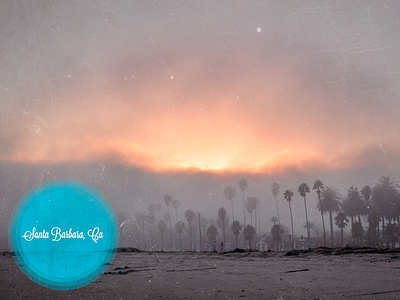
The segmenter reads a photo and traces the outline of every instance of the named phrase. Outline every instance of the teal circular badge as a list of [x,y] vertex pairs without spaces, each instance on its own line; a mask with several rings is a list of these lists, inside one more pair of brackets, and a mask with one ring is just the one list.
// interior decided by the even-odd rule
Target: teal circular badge
[[19,201],[14,209],[10,219],[8,230],[8,241],[14,260],[25,275],[35,282],[45,287],[58,290],[70,290],[82,287],[94,281],[102,275],[111,263],[115,256],[119,241],[119,226],[114,210],[106,198],[97,190],[81,181],[68,179],[45,181],[27,192]]

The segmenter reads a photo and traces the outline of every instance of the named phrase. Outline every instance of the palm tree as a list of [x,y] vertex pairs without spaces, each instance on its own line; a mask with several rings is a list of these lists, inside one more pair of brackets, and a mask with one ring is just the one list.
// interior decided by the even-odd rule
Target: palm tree
[[195,214],[193,210],[189,209],[185,212],[185,217],[189,225],[188,228],[189,226],[190,240],[190,251],[192,251],[192,240],[191,225],[193,220],[195,216]]
[[166,194],[164,197],[164,201],[167,206],[168,212],[169,221],[170,235],[170,249],[172,252],[172,236],[171,221],[170,216],[169,205],[172,201],[172,197],[170,195]]
[[[369,225],[367,233],[367,235],[369,246],[375,247],[376,245],[377,238],[379,238],[379,226],[380,218],[379,214],[375,211],[373,211],[368,214],[368,221]],[[377,228],[378,230],[378,235],[377,232]]]
[[246,209],[249,213],[251,217],[251,224],[249,225],[252,225],[252,214],[253,212],[256,208],[258,204],[259,200],[255,197],[247,197],[245,204]]
[[280,224],[280,220],[279,211],[278,205],[277,196],[280,190],[280,185],[277,183],[275,182],[271,184],[271,191],[273,194],[276,202],[276,206],[278,218],[278,224]]
[[[310,191],[309,186],[305,183],[299,184],[298,191],[300,194],[304,199],[305,210],[306,218],[306,224],[308,224],[308,218],[306,202],[306,194],[311,192]],[[307,229],[307,233],[308,245],[310,244],[310,231],[308,227]]]
[[288,201],[289,205],[290,214],[291,218],[291,225],[292,233],[291,237],[292,243],[292,249],[293,247],[293,222],[291,206],[291,199],[293,196],[293,192],[290,190],[286,190],[284,194],[284,198]]
[[214,224],[210,224],[212,225],[209,225],[206,232],[206,236],[207,236],[211,243],[212,245],[212,241],[215,241],[217,235],[219,235],[219,233],[217,228]]
[[338,226],[341,230],[341,245],[343,248],[343,229],[347,226],[349,221],[345,212],[341,211],[339,211],[335,217],[335,222],[336,226]]
[[276,222],[278,222],[278,218],[275,216],[274,216],[269,220],[274,223],[275,226]]
[[182,241],[181,237],[186,226],[184,225],[186,224],[181,221],[180,221],[176,223],[175,227],[176,231],[179,236],[180,244],[180,251],[182,251]]
[[172,202],[172,206],[174,209],[176,213],[176,223],[178,222],[177,219],[177,210],[180,203],[180,201],[176,199],[175,198]]
[[248,225],[244,228],[243,232],[245,239],[249,241],[249,249],[251,249],[251,241],[254,237],[256,233],[255,229],[252,225]]
[[[302,226],[308,230],[309,233],[311,230],[315,230],[316,228],[315,224],[314,223],[309,221],[310,222],[308,222]],[[310,237],[311,239],[311,235],[310,233]]]
[[276,250],[278,253],[279,244],[281,240],[281,236],[284,232],[282,225],[278,224],[274,224],[270,231],[271,235],[272,235],[273,239],[276,243]]
[[[316,180],[314,183],[313,190],[317,190],[316,191],[318,195],[319,203],[320,208],[322,206],[321,201],[321,196],[320,198],[321,191],[324,187],[322,181],[320,180]],[[322,223],[323,227],[324,237],[324,247],[326,247],[326,235],[324,219],[323,215],[323,211],[321,210]]]
[[200,219],[200,224],[203,236],[204,239],[205,237],[206,229],[209,221],[206,219],[208,218],[202,217]]
[[360,192],[361,192],[361,193],[363,197],[366,202],[370,202],[369,201],[372,195],[372,190],[370,186],[367,185],[363,187]]
[[347,191],[347,197],[343,202],[342,207],[346,214],[346,215],[350,217],[351,223],[352,225],[354,222],[354,218],[356,217],[357,213],[357,202],[360,201],[360,196],[358,192],[358,189],[353,186],[351,186]]
[[393,179],[390,175],[382,176],[378,178],[375,185],[372,190],[372,199],[378,212],[382,219],[382,232],[384,232],[385,218],[389,221],[396,218],[399,224],[399,212],[398,210],[400,206],[399,195],[400,186],[398,182]]
[[226,186],[224,190],[224,194],[225,198],[231,201],[232,213],[232,218],[234,222],[234,217],[233,202],[233,198],[234,198],[236,193],[234,188],[231,186]]
[[334,247],[333,228],[333,217],[332,213],[340,210],[341,206],[340,199],[342,198],[337,190],[331,187],[326,187],[322,192],[322,206],[318,205],[317,208],[319,210],[323,212],[321,213],[328,212],[329,214],[330,219],[331,239],[331,247]]
[[394,247],[395,249],[395,242],[396,242],[400,232],[400,230],[397,224],[393,222],[387,222],[385,230],[384,235],[388,237],[388,243],[391,243],[393,249]]
[[167,226],[167,225],[164,220],[160,220],[158,224],[158,228],[161,234],[161,251],[163,251],[163,235]]
[[361,238],[364,232],[364,230],[361,222],[354,221],[353,225],[351,230],[353,238],[357,239],[358,241],[358,245],[362,246],[360,242],[361,240]]
[[218,212],[218,216],[221,220],[222,222],[223,238],[224,246],[225,244],[225,220],[227,213],[225,209],[226,208],[221,207]]
[[236,240],[236,248],[238,248],[238,240],[237,238],[240,233],[240,232],[242,228],[242,227],[239,222],[240,221],[233,221],[231,225],[231,230],[235,236]]
[[[370,220],[370,217],[373,205],[370,201],[370,200],[372,196],[372,188],[369,186],[367,185],[363,187],[360,192],[364,201],[364,211],[363,211],[365,215],[368,215],[368,220]],[[373,244],[375,244],[376,236],[375,232],[376,230],[376,225],[373,229]],[[371,237],[370,235],[371,233],[370,229],[371,225],[370,221],[368,221],[369,223],[368,232],[367,234]],[[378,221],[378,237],[379,235],[379,219]]]
[[238,183],[239,186],[242,191],[243,197],[243,204],[244,220],[244,225],[246,224],[245,215],[245,202],[244,193],[245,189],[247,186],[247,180],[245,178],[241,178]]

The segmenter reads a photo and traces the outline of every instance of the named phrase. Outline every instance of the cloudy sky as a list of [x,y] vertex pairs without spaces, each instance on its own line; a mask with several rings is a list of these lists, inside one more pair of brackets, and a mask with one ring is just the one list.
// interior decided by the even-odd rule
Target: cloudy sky
[[[350,185],[372,185],[377,176],[390,174],[399,180],[400,120],[400,3],[396,1],[365,0],[307,1],[222,0],[218,1],[0,1],[0,158],[2,163],[3,207],[12,208],[22,194],[41,181],[58,177],[81,179],[99,188],[118,209],[125,209],[130,201],[160,201],[167,192],[200,209],[207,200],[216,206],[229,205],[222,196],[223,185],[236,185],[241,176],[249,179],[249,192],[267,201],[272,181],[280,182],[283,189],[289,188],[297,192],[298,183],[307,182],[310,186],[316,178],[335,187],[343,194]],[[270,206],[272,217],[274,206],[266,201],[265,210]]]

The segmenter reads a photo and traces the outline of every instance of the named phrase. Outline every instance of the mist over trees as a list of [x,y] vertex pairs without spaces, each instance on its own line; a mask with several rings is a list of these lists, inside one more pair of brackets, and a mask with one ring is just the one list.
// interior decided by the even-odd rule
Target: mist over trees
[[[400,218],[400,184],[391,175],[378,177],[373,186],[365,185],[360,188],[352,185],[348,187],[346,195],[342,196],[334,186],[325,186],[322,180],[318,179],[310,185],[301,182],[297,187],[298,195],[288,188],[280,197],[280,185],[276,182],[270,184],[270,192],[261,197],[252,195],[252,187],[244,177],[238,181],[238,187],[241,191],[242,201],[234,201],[237,192],[233,185],[221,186],[221,198],[228,200],[226,207],[222,206],[210,216],[186,206],[184,199],[176,200],[168,193],[157,203],[150,203],[146,212],[121,212],[117,214],[120,227],[121,247],[134,247],[147,250],[165,250],[165,237],[169,240],[168,250],[183,251],[213,250],[215,241],[217,249],[222,241],[225,251],[242,248],[278,251],[297,248],[320,247],[364,246],[377,247],[397,247],[400,236],[399,222]],[[243,219],[235,220],[235,212],[243,212]],[[303,211],[292,208],[293,202],[303,206]],[[329,227],[325,228],[325,216],[329,219]],[[171,219],[170,203],[174,210],[174,217]],[[316,211],[320,213],[321,223],[316,216]],[[286,209],[282,208],[285,200],[287,204]],[[310,186],[316,192],[312,195]],[[327,229],[330,239],[326,239]],[[310,212],[313,217],[309,220]],[[305,230],[306,234],[299,234]]]

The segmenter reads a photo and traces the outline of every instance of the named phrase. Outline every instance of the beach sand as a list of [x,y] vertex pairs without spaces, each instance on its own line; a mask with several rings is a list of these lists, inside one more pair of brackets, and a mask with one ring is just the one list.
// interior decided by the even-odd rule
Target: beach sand
[[105,273],[96,281],[80,289],[68,291],[51,290],[40,286],[28,279],[19,269],[9,253],[1,253],[0,258],[1,263],[0,278],[0,299],[244,299],[400,299],[400,252],[393,251],[349,250],[339,250],[319,249],[312,251],[300,251],[285,253],[263,252],[236,252],[223,254],[202,252],[118,252],[113,262]]

